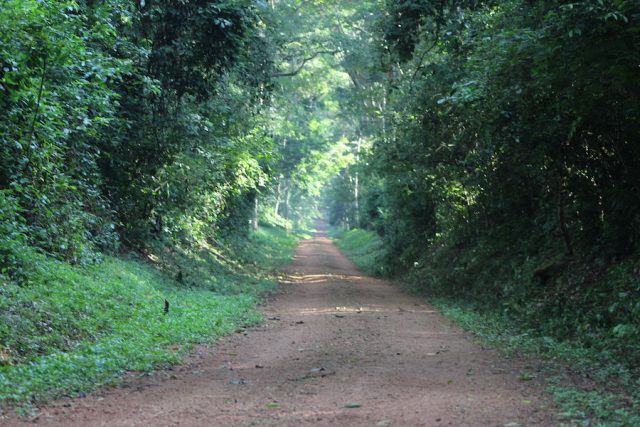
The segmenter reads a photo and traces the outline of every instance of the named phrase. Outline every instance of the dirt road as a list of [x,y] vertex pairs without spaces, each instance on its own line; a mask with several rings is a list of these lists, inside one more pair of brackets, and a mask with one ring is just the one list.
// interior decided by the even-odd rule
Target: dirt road
[[534,381],[521,381],[522,374],[533,370],[525,361],[506,359],[480,346],[418,298],[409,296],[387,282],[365,276],[320,232],[314,239],[301,242],[283,285],[283,293],[262,308],[269,319],[264,325],[230,337],[209,348],[202,348],[184,365],[143,378],[131,378],[119,387],[100,391],[83,399],[60,401],[41,411],[37,424],[60,426],[280,426],[319,425],[344,426],[490,426],[555,425],[541,386]]

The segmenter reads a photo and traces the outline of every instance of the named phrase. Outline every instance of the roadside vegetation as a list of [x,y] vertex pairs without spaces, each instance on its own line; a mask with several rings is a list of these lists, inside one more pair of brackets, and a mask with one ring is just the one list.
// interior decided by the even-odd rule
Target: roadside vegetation
[[363,101],[352,108],[368,113],[359,115],[360,136],[353,160],[339,172],[326,192],[327,215],[333,225],[346,230],[361,228],[377,235],[383,250],[375,263],[363,248],[353,251],[359,242],[376,248],[371,239],[351,230],[340,245],[369,271],[381,271],[423,293],[449,315],[487,339],[559,358],[583,376],[579,387],[564,389],[561,381],[553,391],[565,405],[568,424],[638,425],[640,378],[640,174],[640,81],[637,74],[640,51],[640,3],[616,0],[447,2],[411,0],[379,2],[369,9],[373,17],[362,33],[376,41],[352,56],[368,72],[353,72],[355,90]]
[[[522,381],[532,380],[534,375],[543,377],[560,408],[557,423],[567,425],[633,426],[640,424],[640,377],[632,359],[626,354],[615,349],[633,347],[616,336],[602,334],[596,343],[591,336],[558,337],[556,328],[561,319],[531,321],[528,315],[515,316],[510,312],[501,309],[500,302],[480,304],[476,299],[448,294],[437,286],[438,271],[426,272],[431,268],[437,268],[436,263],[421,267],[419,275],[415,270],[408,274],[401,274],[394,277],[405,287],[412,292],[422,295],[445,316],[453,320],[484,343],[497,348],[508,355],[526,355],[543,358],[545,362],[541,371],[534,373],[523,373]],[[370,274],[379,272],[384,260],[382,240],[375,232],[358,229],[344,231],[334,230],[333,235],[339,248],[364,271]],[[455,270],[457,264],[454,259],[440,260],[442,269]],[[426,287],[423,280],[435,280],[434,286]],[[491,278],[509,280],[508,276]]]
[[375,233],[365,230],[360,229],[342,230],[332,228],[329,235],[334,239],[336,244],[342,252],[346,254],[358,267],[369,275],[380,276],[384,274],[383,266],[380,260],[383,254],[383,242]]
[[[330,66],[310,67],[298,80],[286,75],[305,53],[292,51],[289,40],[306,28],[288,18],[289,9],[277,10],[261,2],[234,1],[145,1],[6,0],[0,8],[0,406],[9,406],[65,395],[74,396],[114,380],[126,370],[146,370],[176,362],[194,343],[205,342],[260,319],[253,308],[262,296],[276,287],[273,272],[288,262],[306,218],[318,208],[315,198],[323,181],[309,177],[318,170],[331,175],[326,149],[333,141],[333,130],[327,124],[338,108],[325,109],[325,101],[331,94],[326,81],[317,81],[327,92],[319,98],[308,83]],[[324,122],[311,122],[310,118],[322,115]]]
[[[640,390],[640,80],[640,2],[628,0],[494,0],[488,1],[418,0],[272,0],[96,1],[79,0],[3,0],[0,15],[0,369],[24,379],[25,389],[2,386],[8,401],[48,395],[54,380],[38,380],[36,359],[63,366],[60,355],[76,348],[87,356],[105,343],[100,340],[122,329],[126,311],[156,331],[141,339],[151,347],[148,365],[171,358],[161,347],[206,336],[197,318],[191,333],[165,327],[172,321],[188,325],[186,305],[205,313],[222,297],[236,321],[210,317],[206,324],[212,334],[252,320],[247,307],[272,286],[261,271],[281,265],[291,243],[280,231],[304,228],[324,205],[330,224],[349,231],[340,243],[368,272],[400,278],[469,324],[512,325],[518,333],[504,332],[555,354],[576,353],[573,363],[614,390]],[[129,363],[94,357],[94,371],[116,372]],[[638,409],[631,396],[612,416],[614,424]],[[71,379],[59,390],[78,391],[88,384]],[[604,410],[591,410],[583,419],[605,420]],[[171,304],[169,314],[163,315],[164,298]],[[564,393],[568,403],[579,395]]]
[[116,382],[125,371],[145,371],[177,363],[197,343],[205,343],[262,320],[254,305],[267,293],[277,287],[274,269],[291,260],[297,237],[278,227],[261,227],[255,235],[245,241],[217,247],[203,246],[186,249],[175,248],[117,257],[105,256],[101,263],[84,266],[73,266],[39,253],[24,254],[31,260],[27,284],[4,284],[0,298],[0,339],[3,345],[0,373],[0,405],[5,406],[44,400],[55,397],[83,395],[101,385]]

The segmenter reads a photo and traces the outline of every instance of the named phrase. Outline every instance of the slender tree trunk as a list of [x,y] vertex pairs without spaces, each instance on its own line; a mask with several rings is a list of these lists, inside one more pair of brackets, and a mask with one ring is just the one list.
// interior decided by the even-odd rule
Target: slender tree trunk
[[289,213],[290,207],[290,184],[288,179],[286,179],[285,183],[285,187],[284,208],[284,216],[287,221],[287,229],[288,227],[288,222],[290,218],[290,211]]
[[256,193],[254,199],[254,205],[252,221],[252,228],[255,233],[258,230],[259,216],[259,198],[257,192]]
[[43,59],[43,64],[41,78],[37,97],[34,109],[33,117],[27,142],[27,147],[30,152],[30,148],[33,144],[33,140],[35,133],[35,128],[36,124],[39,114],[43,91],[45,83],[46,76],[47,70],[47,55]]
[[565,206],[567,181],[566,172],[568,170],[567,163],[567,155],[566,150],[570,143],[573,136],[573,132],[571,132],[562,147],[562,162],[560,166],[559,177],[560,177],[559,184],[558,204],[557,208],[558,222],[558,227],[561,233],[564,243],[566,254],[572,257],[574,253],[572,244],[572,240],[566,222]]
[[360,228],[361,224],[360,223],[360,217],[359,194],[359,175],[357,167],[358,167],[360,154],[361,144],[361,139],[359,136],[357,140],[356,151],[356,164],[355,162],[356,169],[354,179],[354,193],[355,223],[355,227]]
[[354,193],[355,221],[355,225],[358,229],[360,226],[360,222],[359,201],[359,180],[358,173],[356,170],[355,174],[354,183]]
[[278,216],[279,212],[279,209],[281,201],[281,194],[282,180],[282,176],[278,176],[278,183],[276,189],[276,197],[274,209],[274,216]]
[[568,256],[572,256],[574,252],[572,245],[572,240],[566,223],[565,206],[565,187],[566,183],[564,177],[561,177],[560,188],[558,200],[557,215],[558,213],[558,223],[561,234],[563,238],[564,243],[566,252]]
[[383,143],[387,143],[387,135],[386,112],[387,96],[386,89],[386,85],[385,88],[383,92],[383,97],[380,106],[379,110],[381,114],[381,123],[382,139]]
[[[283,190],[282,186],[283,182],[283,179],[285,179],[285,186],[288,187],[288,181],[283,174],[279,174],[278,181],[276,192],[276,201],[275,205],[274,212],[276,216],[279,214],[279,210],[282,199]],[[286,149],[287,143],[287,138],[285,137],[282,141],[282,152],[284,153]],[[288,115],[286,119],[288,121]]]

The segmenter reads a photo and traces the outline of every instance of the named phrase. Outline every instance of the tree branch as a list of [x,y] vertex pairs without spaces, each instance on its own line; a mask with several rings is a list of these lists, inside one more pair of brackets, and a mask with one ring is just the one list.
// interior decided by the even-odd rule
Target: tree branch
[[433,42],[430,47],[423,51],[421,55],[417,66],[412,76],[411,81],[411,87],[419,72],[423,67],[423,62],[427,54],[433,50],[437,45],[440,39],[440,33],[442,25],[445,23],[444,18],[444,2],[441,2],[439,10],[435,20],[436,26],[433,37],[434,37]]
[[320,55],[325,54],[329,54],[333,55],[337,54],[340,50],[331,50],[333,51],[326,50],[322,50],[314,53],[308,57],[302,58],[300,65],[294,70],[289,72],[278,73],[271,75],[272,78],[277,77],[291,77],[297,75],[304,67],[309,61],[311,61]]
[[35,134],[35,128],[38,116],[44,87],[47,69],[47,57],[46,52],[43,61],[42,74],[40,83],[36,102],[32,121],[29,136],[27,143],[30,148],[33,138]]
[[412,84],[419,72],[423,67],[423,62],[427,54],[431,52],[437,45],[440,39],[439,35],[440,31],[440,24],[438,21],[436,24],[436,28],[433,41],[431,45],[427,49],[423,51],[418,62],[418,64],[412,76],[411,80]]

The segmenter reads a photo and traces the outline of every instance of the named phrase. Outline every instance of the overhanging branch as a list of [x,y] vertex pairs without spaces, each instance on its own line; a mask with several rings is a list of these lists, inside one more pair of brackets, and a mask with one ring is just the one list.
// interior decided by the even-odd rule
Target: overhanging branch
[[309,61],[311,61],[320,55],[325,54],[336,55],[340,50],[322,50],[314,53],[308,57],[302,58],[300,65],[295,69],[293,71],[273,74],[271,77],[291,77],[297,75],[304,67]]

